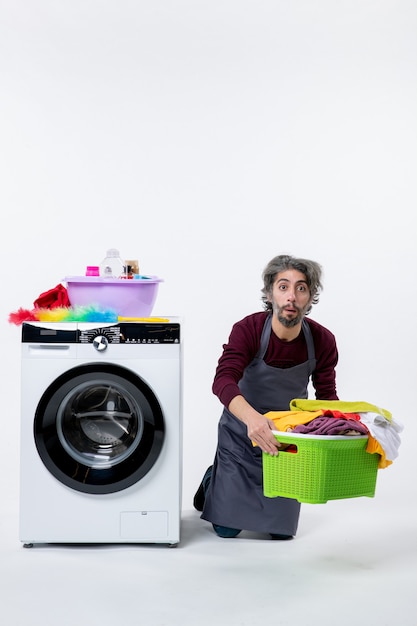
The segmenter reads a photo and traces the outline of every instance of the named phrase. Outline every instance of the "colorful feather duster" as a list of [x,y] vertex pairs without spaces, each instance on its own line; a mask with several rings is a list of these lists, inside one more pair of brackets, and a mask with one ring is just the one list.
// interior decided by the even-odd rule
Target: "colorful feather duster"
[[9,322],[16,325],[20,325],[24,322],[32,321],[47,322],[95,322],[112,323],[118,321],[118,315],[113,309],[103,310],[92,305],[90,306],[62,307],[48,308],[43,308],[37,307],[31,310],[20,308],[16,311],[9,314]]

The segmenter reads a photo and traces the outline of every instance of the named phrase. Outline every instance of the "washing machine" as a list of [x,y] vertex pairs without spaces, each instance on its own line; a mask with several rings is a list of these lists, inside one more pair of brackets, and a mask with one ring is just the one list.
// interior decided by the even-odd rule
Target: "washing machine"
[[27,322],[22,325],[21,361],[21,421],[19,534],[24,547],[47,543],[155,543],[176,546],[180,540],[182,465],[182,355],[179,317],[157,321],[106,323],[55,323]]

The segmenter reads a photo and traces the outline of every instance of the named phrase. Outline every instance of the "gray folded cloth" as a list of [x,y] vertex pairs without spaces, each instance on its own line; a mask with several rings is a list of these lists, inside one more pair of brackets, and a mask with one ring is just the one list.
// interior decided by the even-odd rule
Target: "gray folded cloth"
[[305,434],[328,435],[364,435],[368,434],[367,428],[357,420],[322,416],[320,416],[307,423],[295,426],[292,432]]

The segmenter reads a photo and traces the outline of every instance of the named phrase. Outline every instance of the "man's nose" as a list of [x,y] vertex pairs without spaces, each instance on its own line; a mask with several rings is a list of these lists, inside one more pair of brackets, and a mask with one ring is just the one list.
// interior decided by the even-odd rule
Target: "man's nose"
[[293,302],[295,299],[295,290],[290,289],[289,291],[288,289],[287,297],[289,301]]

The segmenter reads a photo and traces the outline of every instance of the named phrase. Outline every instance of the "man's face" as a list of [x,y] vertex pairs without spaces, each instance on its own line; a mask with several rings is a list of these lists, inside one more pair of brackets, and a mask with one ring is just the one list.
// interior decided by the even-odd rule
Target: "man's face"
[[301,322],[310,304],[311,298],[310,291],[307,285],[306,279],[304,274],[296,270],[291,269],[278,273],[275,279],[270,296],[273,312],[281,324],[288,328],[292,328]]

